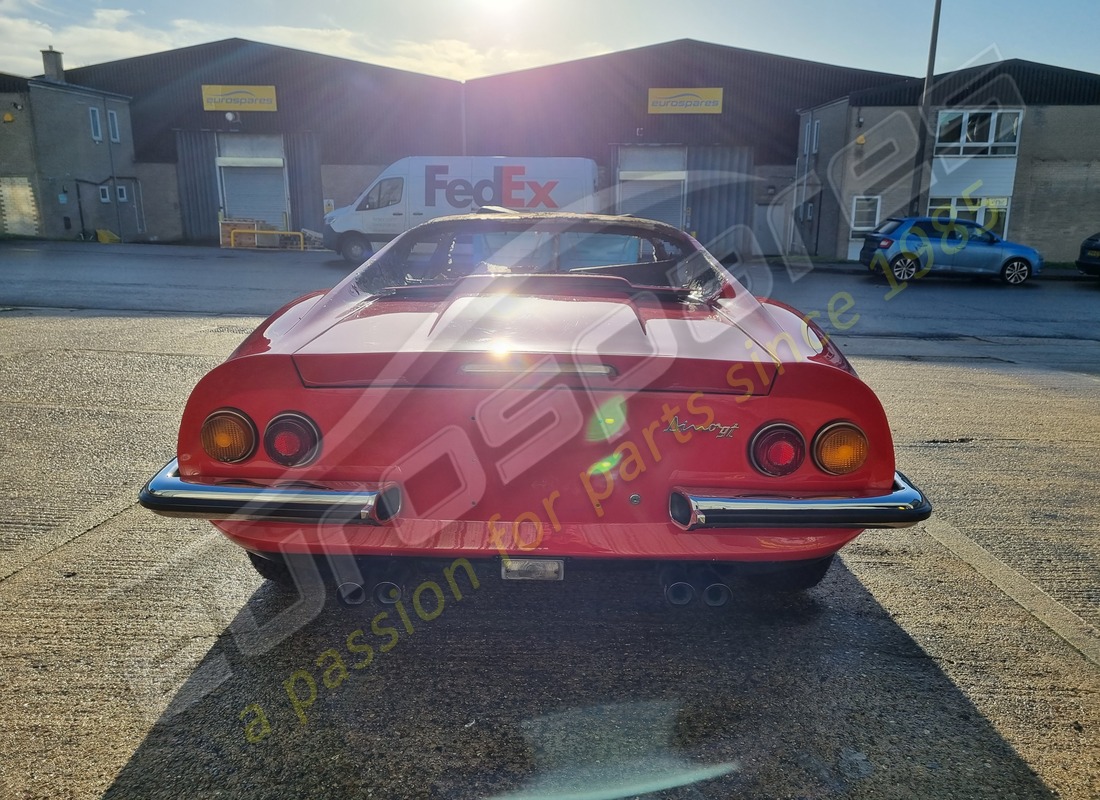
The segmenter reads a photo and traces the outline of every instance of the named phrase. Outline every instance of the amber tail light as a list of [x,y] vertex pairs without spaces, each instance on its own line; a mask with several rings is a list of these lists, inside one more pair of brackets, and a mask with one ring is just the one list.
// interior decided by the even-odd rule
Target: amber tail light
[[264,448],[271,460],[284,466],[303,466],[313,461],[320,451],[321,437],[318,428],[309,418],[297,413],[284,413],[274,418],[267,426],[264,436]]
[[226,463],[237,463],[250,457],[255,451],[257,438],[256,429],[251,419],[241,412],[231,409],[221,409],[208,416],[201,427],[200,436],[203,449],[210,458]]
[[760,429],[752,438],[750,446],[750,454],[753,465],[759,471],[767,475],[779,477],[790,474],[799,468],[805,459],[806,449],[805,441],[800,433],[791,426],[783,424],[773,424]]
[[845,423],[837,423],[824,427],[815,437],[813,449],[814,461],[820,469],[831,474],[838,475],[848,474],[860,468],[865,462],[868,455],[869,447],[866,435],[856,426]]

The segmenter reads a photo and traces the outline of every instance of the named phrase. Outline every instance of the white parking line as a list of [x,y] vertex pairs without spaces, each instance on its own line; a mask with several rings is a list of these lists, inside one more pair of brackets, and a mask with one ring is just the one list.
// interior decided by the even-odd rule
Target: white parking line
[[932,517],[924,526],[930,535],[989,580],[1029,613],[1063,639],[1096,666],[1100,666],[1100,632],[1072,611],[1054,599],[1040,588],[940,517]]

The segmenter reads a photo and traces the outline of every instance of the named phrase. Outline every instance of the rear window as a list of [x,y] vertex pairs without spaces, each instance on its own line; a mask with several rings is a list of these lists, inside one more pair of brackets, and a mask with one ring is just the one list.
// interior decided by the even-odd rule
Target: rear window
[[901,219],[888,218],[878,225],[873,231],[874,234],[882,234],[884,235],[893,233],[903,222]]
[[722,288],[722,267],[688,237],[627,224],[552,220],[502,220],[467,220],[422,226],[399,237],[360,269],[355,280],[359,288],[370,293],[410,286],[449,284],[471,275],[540,275],[605,276],[621,278],[638,287],[680,290],[695,294],[709,294]]

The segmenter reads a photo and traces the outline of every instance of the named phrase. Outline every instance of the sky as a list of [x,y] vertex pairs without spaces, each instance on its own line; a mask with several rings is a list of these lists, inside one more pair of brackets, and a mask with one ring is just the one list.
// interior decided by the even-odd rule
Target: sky
[[[189,0],[0,0],[0,71],[29,77],[43,73],[40,52],[50,46],[63,52],[65,67],[76,67],[236,37],[442,77],[468,79],[686,38],[839,65],[923,77],[926,68],[934,0],[509,0]],[[1095,46],[1100,7],[1096,0],[999,0],[995,3],[977,3],[972,0],[943,0],[936,72],[1016,57],[1100,74],[1100,49]]]

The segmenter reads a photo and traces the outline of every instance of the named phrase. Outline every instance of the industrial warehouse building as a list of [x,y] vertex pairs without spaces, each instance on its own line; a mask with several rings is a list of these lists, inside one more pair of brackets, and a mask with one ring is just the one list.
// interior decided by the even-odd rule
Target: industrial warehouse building
[[[99,149],[131,150],[137,163],[157,166],[139,188],[147,207],[138,230],[123,231],[124,239],[217,242],[220,218],[254,218],[282,229],[320,229],[325,206],[347,204],[388,164],[408,155],[466,155],[579,156],[594,159],[600,167],[604,210],[643,213],[675,223],[714,243],[730,231],[752,228],[756,205],[765,206],[791,184],[798,136],[796,109],[819,103],[845,92],[895,82],[899,77],[689,41],[681,41],[461,83],[280,47],[233,39],[61,72],[37,82],[93,89],[127,99],[132,131]],[[65,215],[56,200],[63,176],[39,169],[35,182],[41,231],[54,236],[53,220]],[[69,129],[73,138],[91,138],[86,121]],[[104,181],[99,167],[82,180]],[[150,203],[152,194],[172,202]],[[686,104],[685,93],[699,99]]]
[[[0,128],[0,232],[69,238],[88,228],[108,227],[127,241],[217,242],[223,218],[257,219],[278,230],[321,230],[324,210],[348,203],[388,164],[409,155],[582,156],[599,164],[602,209],[661,218],[693,233],[722,254],[806,252],[845,258],[855,234],[905,201],[895,175],[902,163],[867,167],[882,156],[869,132],[883,120],[915,119],[921,81],[686,40],[463,82],[432,77],[280,47],[232,39],[65,71],[58,55],[46,50],[46,75],[32,79],[0,75],[0,101],[8,111]],[[988,209],[1009,198],[1006,233],[1039,230],[1025,193],[1085,185],[1077,168],[1093,169],[1099,100],[1081,84],[1058,102],[1028,89],[1005,108],[1020,109],[1013,191],[987,178]],[[983,126],[985,117],[967,115],[981,105],[972,76],[964,76],[965,91],[945,90],[934,102],[960,108],[963,130]],[[1092,233],[1098,218],[1086,197],[1073,207],[1072,192],[1061,199],[1069,217],[1059,220],[1058,234]],[[936,199],[949,198],[952,210],[970,213],[957,200],[967,194],[932,170]],[[47,123],[47,104],[62,96],[71,106],[67,124]],[[1067,71],[1030,65],[1043,82]],[[966,151],[960,140],[958,158],[994,156]],[[1012,127],[1008,113],[989,123]],[[92,107],[103,111],[98,133]],[[18,159],[7,143],[21,141]],[[1041,167],[1023,167],[1025,155]]]
[[[937,76],[931,87],[929,125],[921,159],[920,106],[924,80],[912,80],[855,91],[802,112],[795,187],[798,237],[809,254],[856,260],[865,233],[889,216],[920,214],[973,220],[1008,238],[1036,247],[1050,261],[1073,261],[1083,238],[1100,229],[1100,77],[1096,75],[1015,59]],[[914,192],[915,164],[921,163],[919,192]]]

